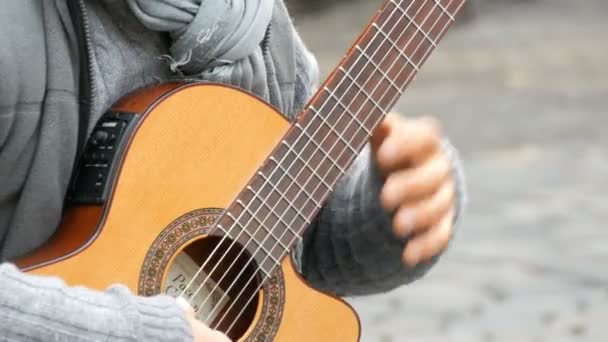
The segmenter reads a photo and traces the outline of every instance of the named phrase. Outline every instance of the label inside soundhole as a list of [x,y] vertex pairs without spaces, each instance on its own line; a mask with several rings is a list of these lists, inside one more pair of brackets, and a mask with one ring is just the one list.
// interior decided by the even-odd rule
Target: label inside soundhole
[[[196,281],[191,284],[190,282],[199,270],[200,266],[190,257],[184,253],[180,253],[176,258],[167,275],[165,286],[165,294],[176,297],[184,293],[183,297],[189,301],[194,309],[197,313],[197,318],[202,321],[208,323],[213,322],[226,306],[230,299],[220,287],[203,271],[198,274]],[[186,291],[183,291],[190,284]],[[204,281],[204,285],[200,283]]]

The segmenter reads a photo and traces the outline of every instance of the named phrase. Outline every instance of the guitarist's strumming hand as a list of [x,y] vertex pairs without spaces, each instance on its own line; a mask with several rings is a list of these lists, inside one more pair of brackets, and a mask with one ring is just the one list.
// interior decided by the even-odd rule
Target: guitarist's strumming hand
[[191,325],[193,333],[194,342],[230,342],[230,339],[220,332],[215,330],[213,330],[198,320],[197,320],[195,316],[195,312],[188,302],[181,297],[177,298],[177,302],[186,313],[186,317]]
[[455,206],[455,191],[450,161],[442,147],[442,135],[438,122],[432,118],[406,119],[396,114],[389,114],[372,135],[371,144],[376,163],[385,181],[380,196],[381,203],[385,210],[394,213],[393,230],[396,237],[409,239],[402,256],[403,262],[410,267],[427,260],[438,254],[446,248],[450,240]]

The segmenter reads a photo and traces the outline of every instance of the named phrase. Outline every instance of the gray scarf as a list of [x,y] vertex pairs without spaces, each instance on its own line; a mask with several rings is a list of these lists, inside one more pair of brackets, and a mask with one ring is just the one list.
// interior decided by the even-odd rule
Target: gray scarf
[[[295,78],[294,35],[289,24],[289,17],[281,1],[267,0],[127,0],[132,12],[147,27],[156,31],[168,32],[172,39],[170,60],[172,70],[188,77],[196,78],[235,85],[252,92],[278,106],[281,111],[288,113],[292,110],[293,100],[293,89],[286,89],[285,84],[292,84]],[[275,23],[282,27],[282,31],[270,30]],[[268,40],[270,34],[276,35]],[[274,51],[281,55],[273,55]]]

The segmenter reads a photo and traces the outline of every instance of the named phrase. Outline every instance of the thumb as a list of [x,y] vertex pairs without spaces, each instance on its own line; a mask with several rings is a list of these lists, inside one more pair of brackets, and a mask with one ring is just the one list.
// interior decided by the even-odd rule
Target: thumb
[[373,152],[375,153],[383,142],[399,122],[399,114],[393,113],[388,113],[382,121],[375,129],[372,133],[370,141],[371,147]]
[[179,307],[186,313],[188,317],[195,317],[195,312],[191,305],[190,304],[186,299],[182,297],[179,297],[175,299]]
[[183,297],[179,297],[176,299],[178,306],[183,309],[186,314],[187,319],[191,325],[194,338],[194,342],[230,342],[230,339],[222,333],[218,331],[212,329],[203,323],[196,319],[196,314],[194,310],[187,300],[186,301]]

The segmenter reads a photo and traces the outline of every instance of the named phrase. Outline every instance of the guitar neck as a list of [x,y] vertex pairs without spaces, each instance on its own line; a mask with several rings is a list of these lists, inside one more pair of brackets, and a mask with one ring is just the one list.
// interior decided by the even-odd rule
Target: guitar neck
[[260,267],[269,274],[278,260],[282,260],[308,227],[328,196],[362,150],[372,132],[400,97],[453,22],[455,16],[466,0],[387,0],[339,64],[299,116],[296,122],[270,157],[220,221],[221,227],[236,237],[245,229],[247,236],[259,246],[254,253],[260,253],[262,257],[255,255]]
[[[384,115],[391,109],[421,68],[450,27],[465,0],[391,0],[386,1],[312,100],[302,115],[301,121],[311,120],[321,115],[327,123],[347,135],[354,147],[358,147],[365,142],[368,135],[379,123]],[[348,130],[342,126],[347,119],[351,124],[358,125],[356,130]]]

